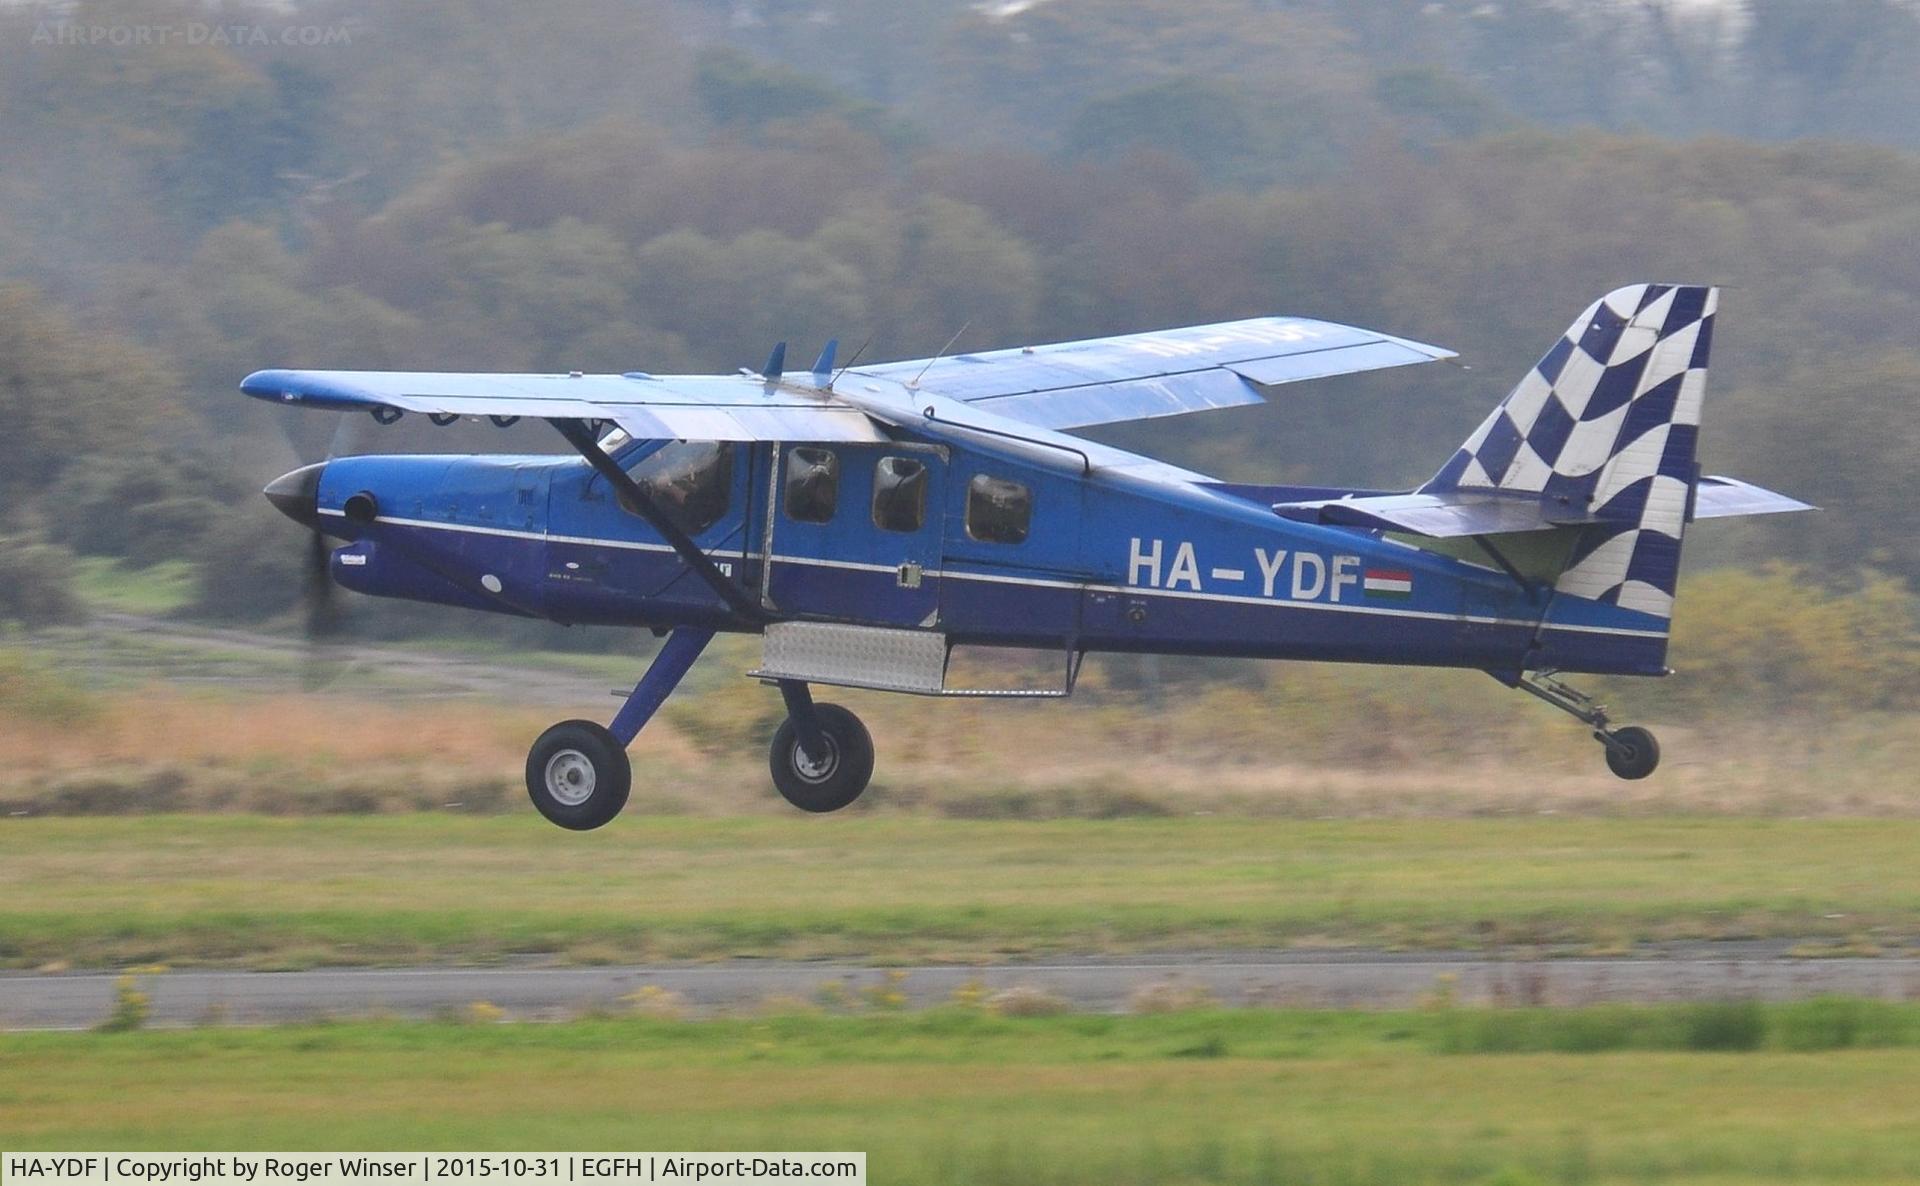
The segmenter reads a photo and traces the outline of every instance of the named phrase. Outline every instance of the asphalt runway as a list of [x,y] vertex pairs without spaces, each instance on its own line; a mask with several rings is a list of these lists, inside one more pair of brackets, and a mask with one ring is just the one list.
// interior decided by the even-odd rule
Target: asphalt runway
[[[990,993],[1020,986],[1043,990],[1091,1012],[1138,1008],[1141,996],[1168,987],[1203,993],[1224,1005],[1372,1008],[1411,1007],[1445,992],[1461,1004],[1563,1005],[1741,999],[1784,1000],[1831,994],[1884,999],[1920,999],[1920,957],[1792,959],[1782,943],[1700,945],[1627,958],[1495,958],[1457,953],[1317,952],[1226,953],[1160,957],[1064,959],[1041,963],[887,968],[811,962],[757,961],[580,968],[537,967],[338,969],[293,972],[173,971],[142,977],[154,1025],[255,1024],[356,1016],[434,1017],[485,1001],[517,1020],[557,1020],[598,1009],[620,1009],[623,998],[650,985],[676,994],[695,1013],[759,1010],[779,1000],[816,1002],[858,998],[866,990],[898,990],[911,1008],[939,1004],[974,982]],[[96,1025],[110,1012],[116,978],[112,973],[0,974],[0,1029],[78,1029]]]

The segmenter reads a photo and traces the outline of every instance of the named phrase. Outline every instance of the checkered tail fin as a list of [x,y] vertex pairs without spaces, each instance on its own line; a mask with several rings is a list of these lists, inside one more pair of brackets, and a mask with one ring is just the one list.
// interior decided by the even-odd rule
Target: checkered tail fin
[[1500,491],[1538,497],[1548,510],[1591,522],[1579,531],[1555,590],[1670,618],[1688,504],[1698,478],[1695,451],[1718,289],[1701,286],[1638,284],[1617,289],[1597,301],[1577,320],[1423,489],[1423,493]]

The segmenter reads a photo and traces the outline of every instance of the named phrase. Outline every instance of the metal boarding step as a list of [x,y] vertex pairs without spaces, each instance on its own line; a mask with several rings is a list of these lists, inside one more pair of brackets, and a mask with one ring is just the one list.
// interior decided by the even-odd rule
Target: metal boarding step
[[949,688],[946,681],[952,646],[944,632],[873,627],[818,622],[783,622],[771,624],[764,629],[762,663],[747,676],[769,681],[792,680],[816,684],[932,696],[986,698],[1065,698],[1071,694],[1079,669],[1079,655],[1069,651],[1060,687],[1000,689]]

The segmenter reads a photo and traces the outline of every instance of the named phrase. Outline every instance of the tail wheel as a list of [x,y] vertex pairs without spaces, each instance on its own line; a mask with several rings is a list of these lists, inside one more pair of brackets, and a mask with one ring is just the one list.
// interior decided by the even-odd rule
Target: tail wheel
[[783,722],[773,737],[770,753],[770,770],[777,789],[788,802],[804,811],[819,813],[837,811],[857,800],[871,780],[875,756],[871,737],[863,723],[850,711],[835,704],[818,704],[813,708],[826,752],[809,755],[800,744],[798,731],[791,718]]
[[1607,765],[1612,772],[1621,779],[1636,780],[1649,776],[1658,765],[1660,753],[1658,744],[1652,732],[1637,726],[1629,726],[1612,731],[1602,737]]
[[630,793],[631,769],[625,748],[605,727],[589,721],[571,720],[552,726],[533,744],[527,760],[526,781],[530,797],[537,810],[550,822],[571,830],[582,831],[598,828],[612,820],[626,804]]

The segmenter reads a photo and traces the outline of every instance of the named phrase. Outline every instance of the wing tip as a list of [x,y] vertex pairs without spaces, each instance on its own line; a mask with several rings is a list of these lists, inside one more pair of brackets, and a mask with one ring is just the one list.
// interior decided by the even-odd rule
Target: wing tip
[[244,394],[258,398],[278,399],[285,398],[289,393],[288,379],[293,372],[281,369],[262,369],[248,375],[239,383],[239,388]]

